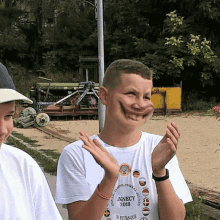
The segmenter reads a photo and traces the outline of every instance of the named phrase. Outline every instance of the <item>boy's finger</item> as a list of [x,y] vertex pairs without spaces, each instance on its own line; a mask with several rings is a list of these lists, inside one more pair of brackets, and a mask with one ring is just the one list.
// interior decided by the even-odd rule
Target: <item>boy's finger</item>
[[167,136],[166,142],[169,138],[175,146],[178,144],[178,138],[176,138],[168,128],[167,128],[166,132]]
[[93,143],[88,134],[84,131],[80,131],[80,133],[79,131],[80,135],[87,139],[90,144],[94,144]]
[[93,139],[94,144],[99,147],[102,151],[109,153],[101,144],[97,139]]
[[171,155],[173,157],[176,153],[177,149],[175,145],[173,144],[172,139],[171,141],[168,137],[167,140],[168,145],[169,143]]
[[102,147],[101,143],[96,139],[93,139],[94,144],[98,146],[98,147]]
[[180,138],[180,135],[178,130],[170,124],[170,125],[167,126],[167,128],[177,140]]
[[90,146],[84,145],[81,147],[87,150],[87,151],[91,153],[91,154],[96,160],[97,155],[98,156],[96,151],[92,148],[88,147]]
[[93,144],[91,140],[86,137],[85,137],[81,135],[79,137],[84,143],[86,145],[90,147],[93,147]]
[[89,138],[89,136],[86,132],[82,130],[82,131],[79,132],[81,135],[87,138]]
[[176,131],[180,137],[180,132],[178,127],[175,122],[172,122],[171,125]]

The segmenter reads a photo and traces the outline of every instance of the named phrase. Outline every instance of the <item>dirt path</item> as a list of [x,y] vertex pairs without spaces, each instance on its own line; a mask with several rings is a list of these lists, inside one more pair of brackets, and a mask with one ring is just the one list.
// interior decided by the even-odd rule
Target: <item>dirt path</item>
[[[140,127],[141,130],[151,133],[162,135],[164,135],[167,126],[170,122],[175,121],[180,129],[181,135],[178,146],[177,156],[181,170],[186,180],[200,187],[204,187],[212,190],[219,191],[220,171],[220,162],[219,130],[220,126],[218,120],[212,116],[188,116],[162,117],[164,116],[154,117],[145,124]],[[67,137],[74,139],[78,139],[79,130],[84,130],[90,135],[96,134],[99,130],[98,125],[99,127],[98,121],[92,120],[84,121],[51,121],[48,128],[58,132]],[[68,143],[68,142],[56,139],[46,134],[41,132],[35,128],[21,129],[15,128],[16,131],[39,142],[40,148],[47,149],[53,149],[60,153]]]

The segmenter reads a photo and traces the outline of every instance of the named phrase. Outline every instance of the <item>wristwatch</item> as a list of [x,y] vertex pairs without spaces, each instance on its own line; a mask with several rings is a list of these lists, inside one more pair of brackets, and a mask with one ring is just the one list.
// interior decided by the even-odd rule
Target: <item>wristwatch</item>
[[163,181],[169,178],[169,171],[170,170],[166,169],[166,173],[165,176],[161,177],[155,177],[153,173],[152,174],[152,178],[157,182]]

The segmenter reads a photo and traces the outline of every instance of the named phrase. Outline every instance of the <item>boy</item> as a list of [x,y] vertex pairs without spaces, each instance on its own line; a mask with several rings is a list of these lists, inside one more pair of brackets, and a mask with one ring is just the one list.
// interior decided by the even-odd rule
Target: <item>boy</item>
[[101,101],[106,107],[106,115],[104,127],[100,134],[89,137],[84,131],[80,132],[80,140],[73,143],[64,148],[59,160],[58,167],[56,202],[67,205],[69,215],[70,219],[85,220],[113,219],[112,220],[123,219],[180,220],[185,219],[185,209],[184,204],[192,200],[190,193],[178,165],[176,154],[178,140],[180,136],[178,128],[174,122],[168,125],[165,136],[164,137],[140,131],[136,129],[147,120],[153,113],[154,108],[152,102],[150,101],[153,84],[151,71],[143,63],[136,61],[123,59],[117,60],[110,65],[106,71],[102,86],[99,91],[99,97]]
[[15,100],[21,100],[30,104],[32,103],[32,101],[15,90],[15,86],[5,66],[0,62],[0,220],[7,220],[58,220],[62,219],[53,199],[46,180],[39,166],[29,155],[17,148],[4,144],[4,143],[10,135],[13,129],[13,116],[15,113]]

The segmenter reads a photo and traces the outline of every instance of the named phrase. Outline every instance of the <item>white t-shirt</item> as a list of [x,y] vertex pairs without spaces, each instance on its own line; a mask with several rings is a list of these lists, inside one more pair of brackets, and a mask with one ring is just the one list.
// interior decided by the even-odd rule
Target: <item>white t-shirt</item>
[[62,219],[54,201],[50,190],[44,175],[41,169],[35,161],[26,153],[14,147],[2,143],[0,150],[0,219],[3,220],[62,220]]
[[[112,198],[110,199],[104,215],[102,219],[120,220],[129,219],[147,219],[158,220],[158,212],[157,195],[155,183],[152,177],[151,155],[154,148],[161,140],[162,136],[142,132],[139,142],[132,146],[123,148],[114,147],[105,143],[96,135],[92,136],[91,139],[96,138],[99,140],[103,147],[114,156],[120,166],[120,174],[114,188]],[[80,140],[69,145],[64,148],[59,160],[57,178],[56,193],[55,202],[62,204],[68,204],[77,201],[85,201],[89,199],[98,185],[101,181],[104,175],[104,169],[98,165],[90,153],[82,148],[83,142]],[[178,197],[185,203],[192,201],[192,198],[189,189],[179,168],[177,157],[175,155],[166,166],[169,171],[169,178],[174,189]]]

